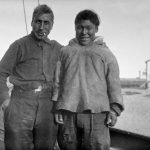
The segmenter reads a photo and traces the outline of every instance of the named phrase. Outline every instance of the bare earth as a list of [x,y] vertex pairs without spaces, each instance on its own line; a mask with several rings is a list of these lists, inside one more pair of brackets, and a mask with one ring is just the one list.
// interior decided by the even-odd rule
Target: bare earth
[[118,119],[118,121],[115,127],[116,128],[117,128],[135,133],[141,134],[142,135],[149,136],[150,138],[150,89],[137,89],[125,88],[127,89],[122,89],[123,96],[124,100],[125,109],[124,111]]

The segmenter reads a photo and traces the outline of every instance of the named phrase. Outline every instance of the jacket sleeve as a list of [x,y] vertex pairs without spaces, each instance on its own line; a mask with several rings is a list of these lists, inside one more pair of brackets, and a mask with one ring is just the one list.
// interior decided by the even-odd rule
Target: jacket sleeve
[[61,65],[61,61],[59,61],[61,60],[57,61],[55,72],[54,79],[54,86],[52,99],[53,101],[57,101],[59,93],[60,87],[60,75]]
[[115,57],[111,52],[110,55],[108,59],[109,59],[107,66],[107,70],[106,81],[107,83],[108,95],[110,103],[110,108],[117,113],[118,117],[124,109],[123,99],[121,91],[121,84],[119,74],[119,66],[117,61]]
[[64,48],[62,48],[59,54],[59,56],[56,66],[54,77],[54,83],[53,94],[52,99],[53,101],[57,101],[60,94],[61,85],[62,83],[61,82],[63,74],[63,54],[62,49]]
[[3,57],[0,62],[0,107],[2,103],[7,99],[9,99],[9,94],[8,92],[9,90],[7,86],[7,78],[12,74],[14,66],[15,66],[17,58],[17,53],[19,48],[18,44],[14,43],[11,45],[10,45],[9,49],[8,49]]

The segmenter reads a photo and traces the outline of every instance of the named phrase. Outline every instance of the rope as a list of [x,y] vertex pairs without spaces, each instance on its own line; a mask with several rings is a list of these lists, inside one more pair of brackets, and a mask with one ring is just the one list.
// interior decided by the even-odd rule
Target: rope
[[25,23],[26,29],[27,36],[28,34],[27,21],[26,16],[25,5],[24,0],[23,0],[23,4],[24,14]]
[[40,4],[39,0],[36,1],[38,1],[38,5],[40,5]]

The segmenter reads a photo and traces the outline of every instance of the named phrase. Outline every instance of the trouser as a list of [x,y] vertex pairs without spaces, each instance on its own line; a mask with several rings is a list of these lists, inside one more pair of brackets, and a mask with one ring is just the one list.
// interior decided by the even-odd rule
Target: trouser
[[17,91],[13,90],[12,93],[11,100],[8,106],[5,111],[4,116],[4,126],[5,132],[4,137],[5,149],[8,150],[52,150],[54,146],[56,140],[57,130],[57,126],[54,121],[53,108],[53,103],[50,99],[50,92],[45,92],[39,91],[41,92],[23,91]]
[[63,111],[64,122],[65,123],[59,126],[58,137],[58,142],[61,149],[62,150],[109,150],[110,144],[110,139],[109,128],[105,126],[106,114],[104,113],[99,113],[95,114],[87,113],[79,113],[77,114],[66,111]]

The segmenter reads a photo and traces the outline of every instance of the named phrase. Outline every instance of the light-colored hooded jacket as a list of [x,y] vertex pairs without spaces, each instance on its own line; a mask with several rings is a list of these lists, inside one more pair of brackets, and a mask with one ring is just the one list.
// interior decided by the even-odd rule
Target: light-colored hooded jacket
[[61,51],[60,60],[57,66],[55,78],[55,83],[56,87],[55,92],[53,99],[57,101],[56,107],[57,111],[62,109],[74,112],[82,112],[85,110],[91,110],[92,113],[106,112],[110,110],[111,105],[116,104],[122,110],[124,109],[122,97],[121,92],[121,88],[119,74],[119,69],[117,61],[115,57],[103,41],[102,38],[96,38],[92,44],[87,46],[83,46],[79,45],[76,39],[71,40],[68,46],[63,47]]

